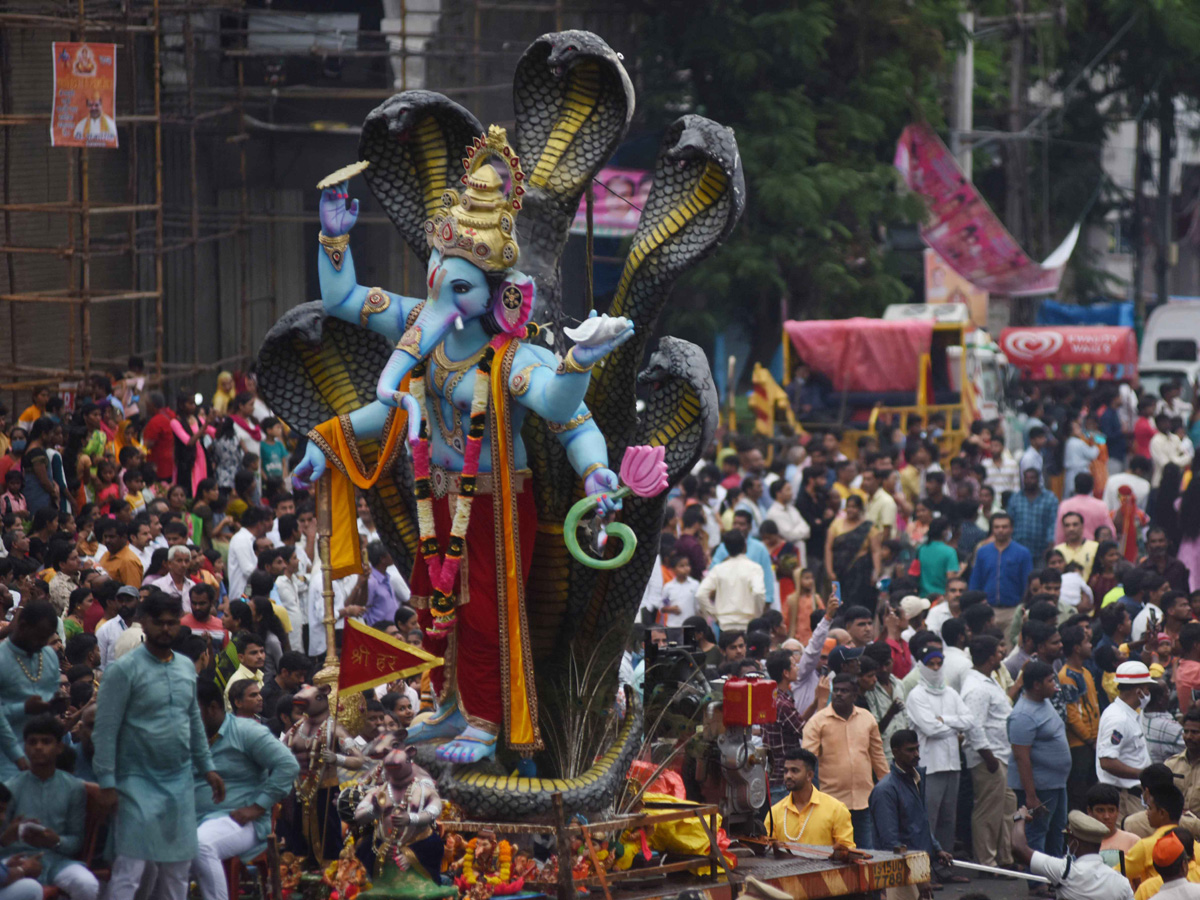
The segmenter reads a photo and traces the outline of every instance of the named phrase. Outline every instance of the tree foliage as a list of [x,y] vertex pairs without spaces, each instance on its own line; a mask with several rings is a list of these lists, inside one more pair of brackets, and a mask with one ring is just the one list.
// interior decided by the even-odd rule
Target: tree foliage
[[886,226],[915,220],[922,213],[919,201],[900,192],[891,162],[900,130],[919,114],[940,123],[939,84],[959,35],[956,0],[663,0],[648,8],[640,36],[641,115],[658,125],[686,111],[704,114],[735,129],[745,168],[748,199],[746,216],[724,250],[695,273],[686,290],[718,320],[751,317],[758,331],[776,340],[780,299],[786,299],[791,316],[878,314],[887,303],[905,301],[910,291],[891,266],[886,253]]

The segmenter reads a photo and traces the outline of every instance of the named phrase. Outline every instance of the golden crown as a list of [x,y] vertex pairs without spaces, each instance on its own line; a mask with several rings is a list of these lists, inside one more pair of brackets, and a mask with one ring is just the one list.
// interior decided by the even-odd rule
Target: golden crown
[[[516,216],[522,205],[521,197],[525,194],[525,177],[518,156],[508,142],[505,129],[492,124],[486,135],[475,138],[462,162],[465,172],[461,179],[466,188],[460,193],[450,188],[442,194],[442,208],[427,220],[424,227],[429,245],[444,256],[457,256],[467,259],[486,271],[504,271],[515,266],[519,257],[519,249],[515,236]],[[511,191],[506,197],[503,183],[491,160],[506,166],[510,177]]]

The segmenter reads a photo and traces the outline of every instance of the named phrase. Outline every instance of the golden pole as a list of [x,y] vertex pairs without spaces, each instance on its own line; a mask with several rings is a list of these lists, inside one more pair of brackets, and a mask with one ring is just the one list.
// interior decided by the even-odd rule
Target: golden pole
[[332,518],[332,475],[327,467],[317,486],[317,525],[318,547],[322,568],[322,594],[325,613],[324,622],[327,644],[325,668],[337,668],[339,664],[335,640],[335,625],[334,598],[331,573],[331,544],[333,527]]

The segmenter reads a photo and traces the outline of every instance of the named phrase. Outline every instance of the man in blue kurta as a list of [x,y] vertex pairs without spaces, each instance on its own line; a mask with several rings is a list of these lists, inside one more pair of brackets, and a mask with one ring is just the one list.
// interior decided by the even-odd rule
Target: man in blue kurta
[[263,726],[250,719],[227,715],[221,690],[211,680],[201,680],[197,686],[200,713],[210,745],[213,764],[226,786],[224,801],[214,802],[210,787],[199,772],[195,777],[195,797],[198,851],[192,869],[205,900],[228,900],[228,889],[222,861],[235,856],[250,860],[264,851],[271,828],[271,808],[288,794],[299,772],[299,763],[290,751]]
[[180,628],[181,600],[154,591],[143,605],[144,644],[115,661],[105,670],[98,696],[93,740],[95,747],[93,766],[101,791],[101,806],[117,810],[110,837],[114,859],[108,900],[132,900],[144,879],[148,896],[163,900],[185,900],[190,866],[197,850],[193,771],[199,772],[211,787],[214,801],[221,802],[225,794],[223,781],[214,769],[196,698],[196,674],[193,661],[170,650]]
[[9,639],[0,644],[0,752],[0,781],[7,781],[28,767],[21,736],[27,717],[49,712],[49,701],[59,688],[59,662],[55,651],[46,645],[57,630],[57,615],[50,603],[44,600],[32,600],[18,608],[13,631]]
[[12,795],[8,810],[9,820],[23,819],[15,841],[4,852],[40,853],[42,865],[40,879],[43,884],[56,886],[72,900],[95,900],[99,892],[97,877],[75,858],[83,847],[86,804],[86,794],[83,782],[72,775],[57,769],[56,761],[63,748],[64,725],[50,714],[31,717],[24,726],[24,755],[31,767],[5,783]]

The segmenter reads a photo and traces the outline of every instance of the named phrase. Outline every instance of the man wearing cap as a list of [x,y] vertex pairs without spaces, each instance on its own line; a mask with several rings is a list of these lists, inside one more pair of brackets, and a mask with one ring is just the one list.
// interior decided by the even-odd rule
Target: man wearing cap
[[1097,739],[1097,777],[1100,782],[1115,785],[1120,791],[1120,811],[1122,816],[1132,815],[1142,809],[1139,775],[1151,763],[1139,713],[1149,699],[1152,680],[1147,667],[1142,662],[1128,661],[1118,666],[1115,676],[1119,695],[1117,700],[1109,704],[1101,716]]
[[1174,827],[1156,841],[1151,858],[1159,874],[1146,879],[1138,888],[1135,894],[1135,900],[1147,900],[1151,896],[1165,900],[1197,900],[1200,896],[1200,885],[1194,883],[1197,877],[1198,868],[1195,858],[1195,846],[1189,831],[1182,827]]
[[[136,588],[124,585],[118,589],[114,600],[115,612],[105,623],[96,629],[95,634],[101,654],[101,671],[114,660],[117,641],[133,620],[139,600],[139,593]],[[109,612],[114,612],[111,606]]]
[[[830,704],[814,713],[804,727],[802,746],[817,756],[822,791],[843,802],[850,811],[856,844],[860,848],[870,849],[873,845],[873,833],[868,803],[875,777],[882,779],[888,772],[877,722],[869,711],[857,706],[858,685],[856,676],[844,671],[833,678]],[[857,649],[855,662],[862,651]]]
[[1107,827],[1097,820],[1078,810],[1070,812],[1067,821],[1066,842],[1070,857],[1063,859],[1031,849],[1025,837],[1025,823],[1034,817],[1027,809],[1021,808],[1022,815],[1012,829],[1012,844],[1014,856],[1019,860],[1028,864],[1030,873],[1047,879],[1058,900],[1132,900],[1133,892],[1127,880],[1118,872],[1104,863],[1099,854],[1100,845],[1108,833]]

